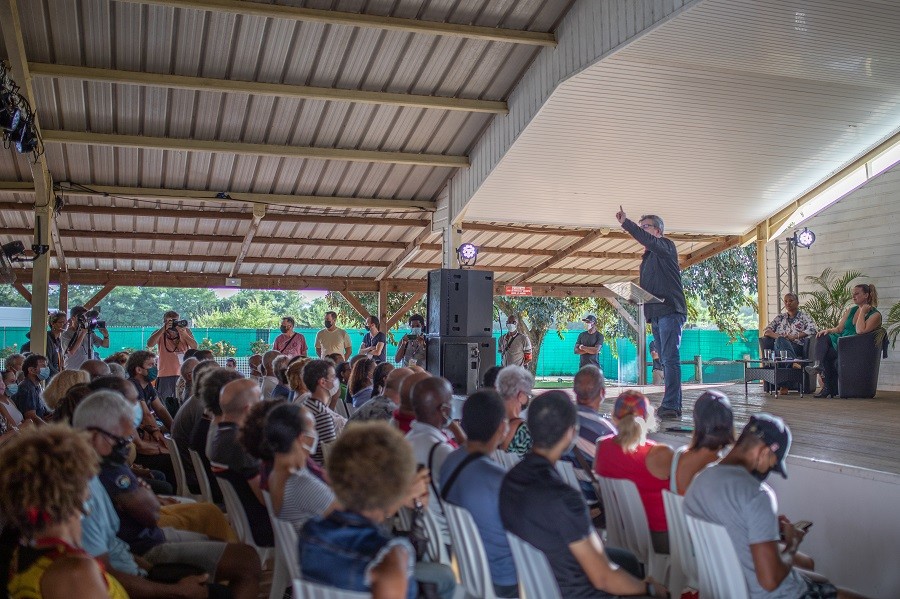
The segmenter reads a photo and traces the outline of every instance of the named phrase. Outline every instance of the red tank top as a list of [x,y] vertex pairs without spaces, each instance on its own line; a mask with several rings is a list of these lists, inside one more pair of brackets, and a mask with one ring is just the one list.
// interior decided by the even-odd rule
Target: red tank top
[[643,446],[638,447],[634,453],[627,453],[614,442],[614,436],[610,435],[601,439],[598,443],[595,464],[595,472],[600,476],[617,479],[627,479],[633,481],[636,485],[648,518],[649,529],[654,532],[667,532],[667,524],[661,490],[669,488],[669,479],[660,480],[651,474],[646,465],[647,456],[656,443],[648,440]]

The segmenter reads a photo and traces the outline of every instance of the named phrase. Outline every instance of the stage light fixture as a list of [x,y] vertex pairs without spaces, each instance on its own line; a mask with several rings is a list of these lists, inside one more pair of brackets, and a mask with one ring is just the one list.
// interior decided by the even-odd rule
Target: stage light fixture
[[35,151],[37,144],[37,137],[33,126],[30,121],[23,121],[20,126],[20,131],[13,133],[15,141],[16,150],[20,153],[26,154]]
[[805,228],[800,231],[795,232],[794,238],[795,242],[798,247],[809,248],[812,246],[816,239],[815,233],[807,228]]
[[457,250],[457,255],[458,261],[461,267],[470,267],[475,265],[477,261],[478,251],[478,247],[471,243],[462,243]]
[[21,118],[21,111],[16,107],[12,105],[4,106],[0,102],[0,128],[7,132],[11,132],[17,129]]

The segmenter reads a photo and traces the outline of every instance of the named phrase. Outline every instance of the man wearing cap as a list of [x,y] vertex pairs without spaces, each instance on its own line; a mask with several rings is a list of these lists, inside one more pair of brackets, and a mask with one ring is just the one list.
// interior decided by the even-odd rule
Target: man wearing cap
[[680,419],[682,411],[680,348],[682,328],[686,320],[687,313],[677,249],[673,242],[663,236],[664,222],[658,215],[646,215],[641,217],[639,223],[630,221],[621,206],[616,217],[621,226],[639,243],[645,248],[640,268],[640,286],[648,292],[661,299],[662,303],[648,303],[644,305],[644,313],[651,326],[654,339],[658,341],[658,351],[664,368],[665,394],[656,415],[661,419]]
[[815,580],[794,568],[794,561],[805,532],[777,513],[777,499],[772,488],[764,482],[772,470],[787,478],[785,460],[789,452],[792,438],[789,429],[782,419],[764,412],[751,417],[732,449],[719,463],[700,472],[687,489],[684,506],[687,515],[724,526],[731,538],[747,582],[751,598],[856,597],[851,593],[839,589],[830,583]]
[[574,349],[575,354],[580,356],[579,368],[589,365],[594,365],[600,369],[599,356],[604,340],[604,336],[597,330],[596,325],[597,321],[596,316],[592,314],[588,314],[582,320],[585,324],[586,330],[580,333],[576,341]]
[[500,337],[499,344],[499,350],[502,358],[501,362],[503,367],[513,365],[527,367],[532,358],[532,345],[528,335],[524,332],[518,330],[517,316],[511,314],[507,319],[507,333]]

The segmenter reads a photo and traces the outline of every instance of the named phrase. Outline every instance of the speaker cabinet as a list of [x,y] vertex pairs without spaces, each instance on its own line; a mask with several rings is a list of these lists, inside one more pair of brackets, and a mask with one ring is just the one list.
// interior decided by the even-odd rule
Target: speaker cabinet
[[430,337],[427,342],[426,369],[434,375],[443,377],[449,380],[456,395],[469,395],[478,389],[486,371],[496,364],[496,339],[490,337],[464,338],[460,337],[442,338]]
[[461,269],[441,269],[428,272],[428,283],[427,306],[428,311],[427,324],[428,334],[443,337],[475,337],[491,335],[493,310],[493,289],[494,279],[493,272]]

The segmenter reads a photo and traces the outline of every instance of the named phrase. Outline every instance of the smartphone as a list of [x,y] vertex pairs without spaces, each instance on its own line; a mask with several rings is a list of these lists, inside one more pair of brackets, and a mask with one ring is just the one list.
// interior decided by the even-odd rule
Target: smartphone
[[794,527],[806,533],[813,524],[814,523],[810,521],[803,520],[793,523]]

